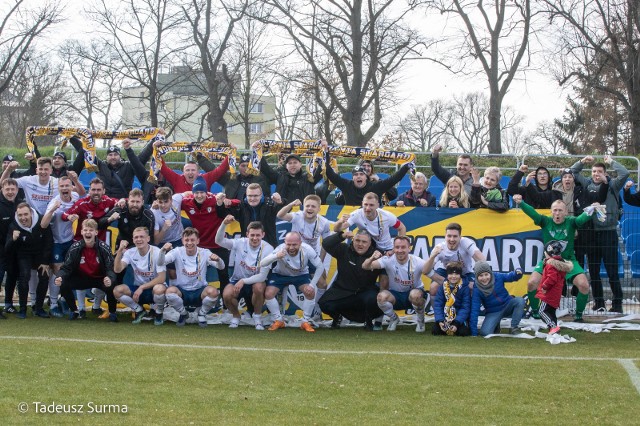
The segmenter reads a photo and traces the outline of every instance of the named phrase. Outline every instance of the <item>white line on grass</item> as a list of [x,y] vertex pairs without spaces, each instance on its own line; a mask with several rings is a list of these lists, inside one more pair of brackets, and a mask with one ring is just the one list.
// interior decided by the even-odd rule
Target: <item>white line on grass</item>
[[[501,359],[559,360],[594,361],[612,361],[619,362],[626,361],[632,363],[640,358],[630,358],[626,359],[602,357],[573,357],[551,356],[510,355],[488,354],[441,353],[423,352],[368,351],[308,349],[290,349],[259,347],[222,346],[210,345],[178,344],[136,341],[117,341],[90,339],[60,338],[41,336],[0,336],[0,340],[24,340],[47,341],[117,345],[128,345],[154,347],[200,349],[231,351],[270,352],[300,354],[347,355],[383,355],[437,357],[474,358]],[[640,382],[640,373],[637,378]]]
[[636,366],[633,360],[627,359],[620,359],[619,362],[627,372],[632,383],[635,387],[640,394],[640,370]]

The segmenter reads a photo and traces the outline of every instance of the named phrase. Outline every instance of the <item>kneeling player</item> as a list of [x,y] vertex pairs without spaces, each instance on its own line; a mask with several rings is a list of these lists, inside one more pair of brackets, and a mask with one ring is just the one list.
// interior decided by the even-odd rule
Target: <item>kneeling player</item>
[[393,248],[394,254],[389,257],[384,256],[378,251],[373,252],[372,256],[363,262],[363,269],[385,269],[389,279],[381,282],[380,289],[377,298],[379,308],[389,317],[390,321],[387,330],[395,332],[399,319],[394,310],[403,310],[413,307],[416,313],[416,332],[425,332],[425,326],[424,308],[426,303],[424,287],[421,278],[425,271],[425,260],[410,254],[410,239],[405,236],[398,236],[394,238]]
[[[166,302],[178,312],[180,316],[177,322],[177,326],[184,326],[189,315],[185,308],[186,306],[201,307],[198,311],[198,322],[201,327],[207,327],[206,314],[216,304],[219,294],[216,288],[208,285],[206,278],[207,266],[211,265],[220,270],[225,267],[224,262],[208,249],[198,247],[199,241],[199,233],[197,229],[189,227],[183,231],[182,239],[183,247],[172,249],[171,243],[166,243],[162,248],[159,262],[163,265],[174,262],[176,269],[176,276],[175,285],[171,285],[165,292]],[[159,296],[158,305],[164,301]]]
[[122,284],[114,287],[114,297],[135,312],[135,317],[132,323],[138,325],[147,314],[141,305],[162,302],[156,311],[155,325],[161,325],[163,321],[164,295],[166,290],[165,279],[165,265],[158,262],[161,249],[150,245],[150,239],[149,230],[145,227],[136,227],[133,232],[132,237],[135,247],[127,250],[128,244],[127,240],[122,240],[115,257],[114,267],[115,273],[120,273],[126,269],[128,265],[132,266],[134,274],[134,282],[130,284]]
[[240,320],[240,314],[238,308],[239,299],[244,298],[245,303],[250,300],[254,309],[253,317],[256,330],[264,330],[261,319],[262,308],[264,304],[266,279],[270,268],[260,266],[262,259],[270,255],[274,250],[272,246],[263,240],[265,235],[264,228],[261,222],[255,221],[248,224],[245,238],[229,239],[225,238],[226,226],[236,220],[232,215],[228,215],[223,221],[217,232],[215,240],[216,244],[229,250],[234,254],[235,267],[230,282],[223,290],[223,297],[225,305],[233,317],[230,324],[230,328],[237,328]]

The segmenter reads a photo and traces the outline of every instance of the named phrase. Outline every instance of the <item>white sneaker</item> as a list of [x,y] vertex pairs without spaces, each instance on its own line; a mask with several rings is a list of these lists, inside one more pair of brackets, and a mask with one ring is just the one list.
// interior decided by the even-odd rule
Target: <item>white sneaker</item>
[[425,332],[425,323],[423,322],[417,322],[415,331],[418,333],[422,333]]
[[262,323],[256,323],[255,325],[255,329],[258,331],[264,331],[265,329]]
[[232,319],[229,325],[229,328],[236,329],[234,328],[238,328],[239,324],[239,319],[237,318],[232,318]]
[[387,331],[395,331],[399,322],[399,319],[398,315],[394,313],[393,317],[391,317],[387,328]]

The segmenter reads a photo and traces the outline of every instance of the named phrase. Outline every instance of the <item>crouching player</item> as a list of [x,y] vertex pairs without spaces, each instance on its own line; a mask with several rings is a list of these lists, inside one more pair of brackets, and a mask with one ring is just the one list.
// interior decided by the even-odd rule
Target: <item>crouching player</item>
[[265,233],[262,223],[258,221],[253,221],[248,224],[245,238],[229,239],[225,237],[226,227],[235,220],[234,216],[228,214],[223,221],[217,232],[215,239],[216,244],[229,250],[234,254],[234,261],[235,267],[230,282],[223,290],[223,299],[226,307],[233,316],[229,328],[237,328],[240,320],[240,313],[238,307],[239,301],[242,297],[246,302],[251,300],[254,311],[253,318],[256,330],[264,330],[261,317],[262,309],[264,302],[266,281],[269,269],[260,265],[263,258],[269,256],[274,250],[272,246],[263,240]]
[[116,299],[134,311],[135,316],[132,324],[139,324],[147,314],[141,305],[162,302],[162,307],[156,310],[155,325],[162,325],[163,320],[164,295],[166,290],[165,279],[165,264],[159,264],[160,249],[150,245],[150,239],[149,230],[145,227],[138,227],[133,230],[132,239],[135,246],[127,250],[128,244],[126,240],[121,240],[117,251],[114,263],[114,271],[119,274],[126,269],[128,265],[132,265],[134,276],[132,284],[120,284],[114,288],[114,295]]
[[117,304],[113,291],[116,280],[116,275],[114,271],[114,260],[108,245],[97,238],[98,234],[98,223],[92,219],[85,219],[82,223],[81,235],[82,239],[73,243],[67,252],[64,263],[57,274],[54,284],[61,286],[60,293],[66,300],[70,309],[70,320],[77,320],[80,316],[75,299],[74,290],[82,290],[97,288],[106,293],[109,313],[109,321],[117,322],[116,308]]
[[[266,288],[265,293],[266,304],[270,312],[275,316],[275,320],[270,327],[269,332],[285,327],[276,297],[279,291],[284,289],[288,285],[293,285],[305,295],[302,305],[303,315],[303,321],[300,328],[307,332],[316,332],[310,323],[315,305],[315,296],[316,284],[324,272],[323,264],[318,254],[310,245],[303,243],[299,232],[290,232],[285,235],[284,242],[277,247],[272,254],[261,261],[260,266],[269,268],[272,263],[276,262]],[[316,268],[312,279],[309,272],[310,264]]]
[[189,315],[184,306],[200,307],[197,316],[200,327],[207,327],[206,314],[216,304],[219,294],[216,288],[208,285],[206,278],[207,266],[213,266],[219,270],[225,268],[224,262],[208,249],[198,247],[200,234],[196,228],[188,227],[183,232],[182,239],[183,247],[172,249],[171,243],[166,243],[162,248],[159,263],[163,265],[170,263],[175,263],[176,271],[175,285],[171,285],[166,291],[165,298],[159,297],[156,301],[157,307],[164,306],[164,300],[180,314],[176,326],[184,326]]
[[425,332],[425,319],[424,312],[426,301],[424,287],[421,278],[425,271],[425,260],[410,254],[410,239],[405,236],[398,236],[394,238],[393,249],[394,253],[391,257],[384,256],[378,251],[374,251],[371,257],[365,260],[362,268],[371,270],[380,269],[385,269],[389,279],[381,283],[377,299],[378,306],[390,319],[387,331],[395,331],[400,319],[394,310],[404,310],[413,307],[416,313],[416,332]]

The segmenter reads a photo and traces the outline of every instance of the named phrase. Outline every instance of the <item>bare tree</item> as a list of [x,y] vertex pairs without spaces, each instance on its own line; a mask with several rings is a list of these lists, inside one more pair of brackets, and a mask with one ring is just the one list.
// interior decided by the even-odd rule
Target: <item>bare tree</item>
[[403,135],[404,147],[405,149],[424,152],[431,151],[433,145],[440,143],[446,148],[449,144],[449,135],[447,131],[450,127],[449,121],[451,117],[449,106],[442,99],[437,99],[422,105],[412,105],[408,114],[399,121],[398,128]]
[[224,115],[228,108],[233,96],[237,78],[236,73],[239,67],[239,62],[236,57],[230,69],[224,59],[230,59],[227,55],[230,44],[230,39],[237,24],[244,16],[249,5],[248,0],[222,0],[214,4],[214,0],[191,0],[189,7],[183,7],[183,13],[189,24],[193,40],[197,49],[198,60],[204,80],[204,92],[207,96],[206,120],[213,139],[220,142],[228,142],[227,124]]
[[262,19],[285,31],[301,59],[308,65],[314,80],[315,101],[323,113],[325,121],[325,136],[331,139],[327,118],[336,108],[344,125],[346,141],[349,145],[364,146],[379,129],[386,96],[390,94],[397,72],[409,54],[416,53],[422,44],[421,36],[407,23],[407,16],[414,8],[414,3],[403,7],[398,0],[313,0],[307,1],[285,0],[265,0],[277,11]]
[[20,147],[25,147],[25,129],[30,126],[53,126],[71,121],[70,119],[67,98],[69,94],[62,83],[63,67],[52,63],[46,56],[38,56],[36,52],[32,51],[30,61],[22,61],[14,73],[11,83],[0,95],[0,138],[5,144]]
[[118,103],[121,90],[122,76],[111,68],[100,66],[101,58],[111,57],[111,51],[104,43],[97,40],[87,43],[76,40],[70,40],[59,47],[59,52],[64,62],[67,66],[67,85],[69,92],[74,96],[66,100],[68,107],[80,116],[86,127],[107,129],[117,123],[114,108]]
[[478,61],[489,85],[489,109],[488,113],[489,129],[489,153],[502,153],[501,136],[501,110],[503,101],[516,74],[522,67],[522,62],[528,50],[533,15],[531,7],[531,0],[491,0],[487,2],[480,0],[426,0],[427,6],[437,9],[440,13],[458,16],[464,25],[464,31],[455,41],[456,45],[446,49],[443,58],[435,59],[452,71],[459,73],[470,73],[474,69],[470,61]]
[[[172,80],[160,84],[159,77],[161,68],[175,61],[186,47],[180,44],[178,32],[184,21],[183,13],[175,6],[174,0],[120,0],[116,2],[112,0],[99,0],[98,4],[89,10],[88,14],[107,49],[110,54],[104,57],[86,57],[96,61],[99,66],[109,72],[116,72],[124,79],[142,87],[149,107],[149,125],[155,127],[159,126],[159,112],[164,94],[186,77],[182,74],[174,74]],[[138,99],[140,94],[136,93]]]
[[559,155],[568,153],[566,149],[560,141],[558,134],[558,129],[554,123],[549,121],[540,122],[531,136],[529,143],[532,148],[532,152],[541,154],[542,153],[547,153],[553,155]]
[[[637,0],[593,0],[586,2],[577,0],[559,1],[544,0],[554,29],[554,38],[558,43],[557,61],[562,67],[557,70],[560,85],[570,84],[578,80],[585,86],[617,99],[620,105],[626,110],[631,129],[631,146],[627,147],[630,152],[636,154],[640,152],[640,7]],[[608,78],[607,74],[613,74],[616,78]]]
[[454,96],[451,107],[451,118],[448,131],[455,145],[459,148],[460,152],[470,153],[481,153],[488,147],[489,141],[489,107],[487,99],[485,95],[479,92],[475,92],[460,96]]
[[61,21],[61,8],[58,2],[44,2],[35,7],[23,0],[11,0],[0,7],[0,95],[10,86],[12,81],[23,61],[29,59],[29,52],[36,41],[44,36],[49,28]]

